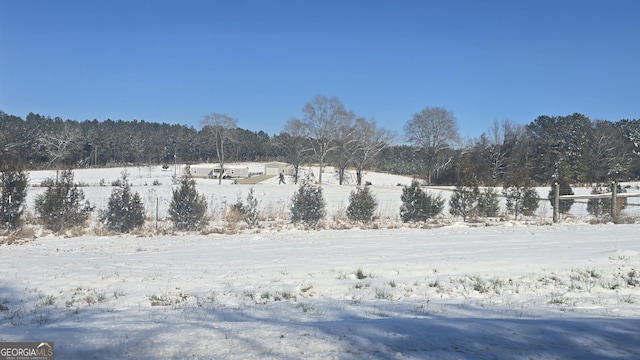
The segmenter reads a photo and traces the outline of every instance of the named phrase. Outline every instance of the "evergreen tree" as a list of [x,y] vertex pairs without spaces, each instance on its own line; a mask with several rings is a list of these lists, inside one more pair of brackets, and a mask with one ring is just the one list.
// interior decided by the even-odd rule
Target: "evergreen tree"
[[427,219],[432,218],[441,213],[443,209],[444,201],[440,196],[433,196],[424,191],[420,188],[418,180],[414,179],[409,186],[404,186],[402,191],[401,200],[403,204],[400,209],[400,214],[401,218],[404,222],[417,221],[424,221]]
[[[560,199],[559,202],[559,213],[564,214],[568,213],[576,200],[570,199]],[[575,195],[575,194],[567,180],[561,180],[558,182],[560,186],[559,191],[559,196],[568,195]],[[555,194],[554,185],[549,192],[548,198],[553,209],[555,206]]]
[[500,201],[498,192],[494,188],[489,188],[484,191],[479,193],[478,201],[477,206],[477,211],[480,216],[489,217],[494,217],[498,216],[500,209],[499,205]]
[[449,199],[449,210],[452,215],[457,216],[462,216],[464,222],[466,222],[469,217],[477,214],[478,207],[479,191],[478,186],[470,187],[462,186],[458,185]]
[[512,213],[516,219],[519,215],[530,216],[534,215],[539,206],[539,202],[538,195],[534,188],[527,185],[511,185],[503,189],[503,195],[506,199],[506,206],[507,212]]
[[302,181],[297,192],[293,195],[291,208],[292,218],[292,222],[297,223],[301,223],[314,226],[325,217],[326,213],[325,207],[326,207],[321,187],[313,184],[313,182],[308,174]]
[[185,174],[181,177],[178,188],[173,190],[173,194],[169,209],[169,215],[176,229],[189,231],[196,230],[202,227],[206,220],[207,203],[205,197],[197,192],[195,181],[187,168]]
[[132,193],[130,184],[127,178],[127,173],[123,172],[118,187],[113,190],[109,199],[107,211],[103,214],[102,219],[107,225],[109,229],[124,233],[129,231],[144,224],[145,216],[145,209],[138,192]]
[[0,228],[13,230],[17,228],[21,225],[23,212],[26,206],[26,200],[28,180],[28,176],[24,171],[11,168],[7,166],[0,174],[0,184],[2,191],[0,201]]
[[254,196],[254,189],[255,188],[251,187],[248,193],[246,198],[247,204],[244,208],[243,214],[243,218],[245,222],[250,229],[258,225],[260,213],[258,207],[258,200]]
[[258,202],[254,195],[254,189],[255,188],[251,187],[248,193],[246,198],[247,204],[245,205],[239,197],[236,203],[231,206],[232,210],[236,212],[240,215],[247,225],[249,229],[256,227],[259,223],[259,219],[260,213],[258,207]]
[[83,226],[88,219],[90,206],[87,202],[83,204],[84,198],[84,193],[73,181],[74,176],[72,170],[64,170],[57,181],[50,181],[47,186],[46,192],[36,197],[35,202],[35,211],[42,220],[46,228],[55,232],[60,232],[76,226]]
[[369,223],[374,219],[374,215],[377,205],[377,201],[374,196],[370,191],[368,185],[363,187],[359,187],[350,193],[349,200],[349,204],[346,211],[347,216],[349,220],[357,222]]

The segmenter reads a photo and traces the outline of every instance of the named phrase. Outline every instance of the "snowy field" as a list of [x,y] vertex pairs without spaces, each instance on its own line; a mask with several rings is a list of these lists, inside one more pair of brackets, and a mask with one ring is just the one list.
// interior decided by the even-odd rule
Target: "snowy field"
[[[536,216],[524,221],[496,221],[467,225],[445,213],[438,228],[411,228],[398,221],[401,188],[410,178],[378,174],[366,174],[379,201],[379,229],[300,230],[281,220],[257,230],[237,230],[235,234],[220,232],[173,234],[166,219],[171,190],[171,176],[181,169],[128,168],[132,183],[145,202],[149,218],[154,220],[157,208],[160,232],[148,230],[134,235],[96,235],[97,229],[82,236],[56,236],[42,232],[35,238],[0,247],[0,341],[54,341],[57,359],[632,359],[640,357],[640,225],[589,225],[585,205],[578,202],[560,224],[550,225],[551,210],[546,201]],[[98,210],[105,208],[113,183],[123,169],[76,170],[74,180],[83,183],[85,195]],[[198,190],[207,196],[211,217],[219,219],[225,205],[245,196],[251,186],[198,179]],[[263,212],[284,214],[297,187],[290,180],[280,186],[275,178],[253,186]],[[353,186],[337,186],[332,176],[325,176],[323,187],[330,219],[340,219]],[[44,189],[35,186],[54,172],[32,172],[29,202]],[[629,206],[625,213],[638,217],[638,206]],[[448,197],[449,188],[430,190]],[[540,188],[540,195],[547,196],[548,188]],[[587,188],[574,191],[588,194]],[[94,213],[91,226],[97,226]]]

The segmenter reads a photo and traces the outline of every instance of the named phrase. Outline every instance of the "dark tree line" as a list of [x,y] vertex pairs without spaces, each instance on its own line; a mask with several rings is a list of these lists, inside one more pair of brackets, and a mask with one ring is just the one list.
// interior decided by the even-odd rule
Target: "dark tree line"
[[[291,119],[280,134],[271,136],[262,131],[252,131],[236,127],[230,129],[230,140],[224,143],[225,161],[286,161],[297,166],[321,161],[338,168],[343,175],[345,167],[361,171],[366,168],[429,179],[432,184],[461,184],[461,173],[472,173],[479,184],[496,186],[531,181],[537,184],[549,184],[553,182],[586,183],[640,179],[640,119],[619,121],[593,120],[579,113],[566,116],[541,116],[524,126],[508,121],[497,122],[478,138],[461,143],[456,137],[455,119],[446,109],[426,108],[406,122],[405,131],[411,131],[412,137],[406,136],[407,145],[391,145],[392,136],[376,127],[375,121],[357,118],[353,113],[336,105],[340,117],[324,135],[321,131],[312,132],[305,128],[317,115],[306,107],[303,113],[305,120]],[[200,130],[188,126],[141,121],[103,120],[65,120],[31,113],[24,119],[0,111],[0,153],[3,165],[11,164],[28,169],[55,168],[78,168],[126,165],[152,165],[182,163],[217,162],[219,150],[208,126]],[[444,137],[431,129],[433,116],[444,114],[446,119],[454,125]],[[312,100],[330,102],[338,99],[318,97]],[[366,131],[372,133],[365,140],[362,135]]]
[[[175,161],[186,163],[216,161],[216,145],[207,129],[198,131],[193,127],[181,125],[141,121],[87,120],[83,121],[65,120],[31,113],[24,119],[0,111],[0,149],[3,157],[10,157],[16,162],[30,169],[51,168],[80,168],[125,165],[171,164]],[[270,136],[262,131],[254,132],[238,128],[234,130],[234,141],[227,145],[226,157],[228,161],[257,161],[275,158],[277,154],[270,148],[271,140]]]
[[[566,116],[540,116],[528,125],[519,125],[509,121],[496,122],[489,131],[463,145],[443,147],[441,158],[450,162],[448,166],[434,169],[439,170],[432,182],[436,184],[470,185],[462,174],[472,174],[478,183],[489,186],[498,186],[508,184],[521,184],[530,181],[534,184],[547,185],[555,182],[576,184],[583,183],[602,183],[614,180],[621,181],[640,179],[640,119],[613,121],[598,120],[593,121],[580,113]],[[410,145],[401,145],[383,149],[375,163],[378,170],[427,178],[421,164],[427,156],[424,148]]]

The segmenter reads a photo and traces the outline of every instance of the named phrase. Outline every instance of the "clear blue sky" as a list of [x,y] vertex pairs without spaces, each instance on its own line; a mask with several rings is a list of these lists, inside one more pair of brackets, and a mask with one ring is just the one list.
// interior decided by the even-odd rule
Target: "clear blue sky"
[[226,113],[238,119],[238,127],[276,135],[290,117],[302,117],[301,108],[315,95],[335,96],[358,115],[376,119],[379,126],[402,133],[404,123],[424,107],[442,106],[455,113],[462,136],[475,137],[489,130],[494,120],[508,119],[526,125],[540,115],[567,115],[578,111],[593,119],[613,120],[640,118],[640,0],[496,1],[362,0],[180,1],[98,1],[0,0],[0,111],[24,117],[31,112],[81,121],[86,119],[141,120],[198,126],[203,116],[211,112]]

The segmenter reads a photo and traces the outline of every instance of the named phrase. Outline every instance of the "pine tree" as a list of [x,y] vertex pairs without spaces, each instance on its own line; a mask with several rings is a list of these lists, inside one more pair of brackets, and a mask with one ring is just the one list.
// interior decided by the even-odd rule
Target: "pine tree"
[[13,230],[19,228],[22,222],[22,217],[26,204],[26,200],[28,180],[27,174],[23,171],[8,167],[0,173],[0,183],[2,190],[0,201],[0,228]]
[[243,204],[242,200],[239,197],[235,204],[231,205],[231,210],[237,213],[246,223],[248,228],[251,229],[255,227],[259,224],[259,219],[260,213],[258,207],[258,202],[254,195],[254,189],[255,188],[251,187],[248,193],[246,198],[247,204]]
[[323,195],[321,186],[314,185],[309,175],[308,175],[302,180],[297,192],[293,195],[291,208],[292,218],[292,222],[297,223],[301,223],[313,226],[317,225],[319,221],[325,217],[326,213],[325,208],[326,204]]
[[357,222],[369,223],[374,219],[374,215],[377,205],[377,201],[374,196],[370,191],[368,185],[363,187],[359,187],[350,193],[349,200],[349,204],[346,211],[347,216],[349,220]]
[[489,217],[494,217],[498,216],[500,209],[499,205],[500,201],[498,192],[494,188],[489,188],[479,194],[477,206],[477,211],[480,216]]
[[173,190],[173,194],[169,209],[169,215],[176,229],[189,231],[196,230],[202,227],[206,220],[207,203],[205,197],[197,192],[195,181],[187,168],[185,173],[180,180],[179,187]]
[[538,209],[539,203],[538,195],[534,188],[526,185],[512,185],[503,189],[503,195],[506,199],[506,206],[507,212],[512,213],[516,219],[519,215],[530,216],[534,215],[536,210]]
[[118,231],[124,233],[131,231],[131,230],[144,224],[145,216],[145,209],[138,192],[132,193],[130,184],[127,178],[127,173],[123,172],[118,187],[113,190],[109,199],[107,211],[102,215],[102,219],[110,230]]
[[471,187],[457,186],[449,200],[449,212],[455,216],[462,216],[464,222],[466,222],[469,217],[477,214],[478,207],[479,191],[478,186]]
[[64,170],[57,181],[50,181],[44,194],[37,196],[35,200],[35,210],[38,215],[43,221],[45,228],[56,232],[60,232],[76,226],[84,226],[88,219],[90,206],[86,201],[83,205],[84,197],[84,193],[73,181],[74,176],[72,170]]
[[[568,181],[564,180],[561,180],[558,182],[560,186],[559,191],[559,196],[568,195],[575,195],[573,190]],[[570,199],[559,199],[559,213],[564,214],[569,212],[571,208],[575,201],[576,200]],[[551,204],[551,207],[554,208],[555,206],[555,191],[553,185],[548,194],[548,198]]]
[[421,189],[417,180],[415,178],[410,185],[403,187],[401,198],[403,205],[401,206],[400,213],[401,218],[404,222],[417,221],[425,221],[426,219],[434,217],[441,213],[443,209],[444,201],[440,196],[432,196]]

